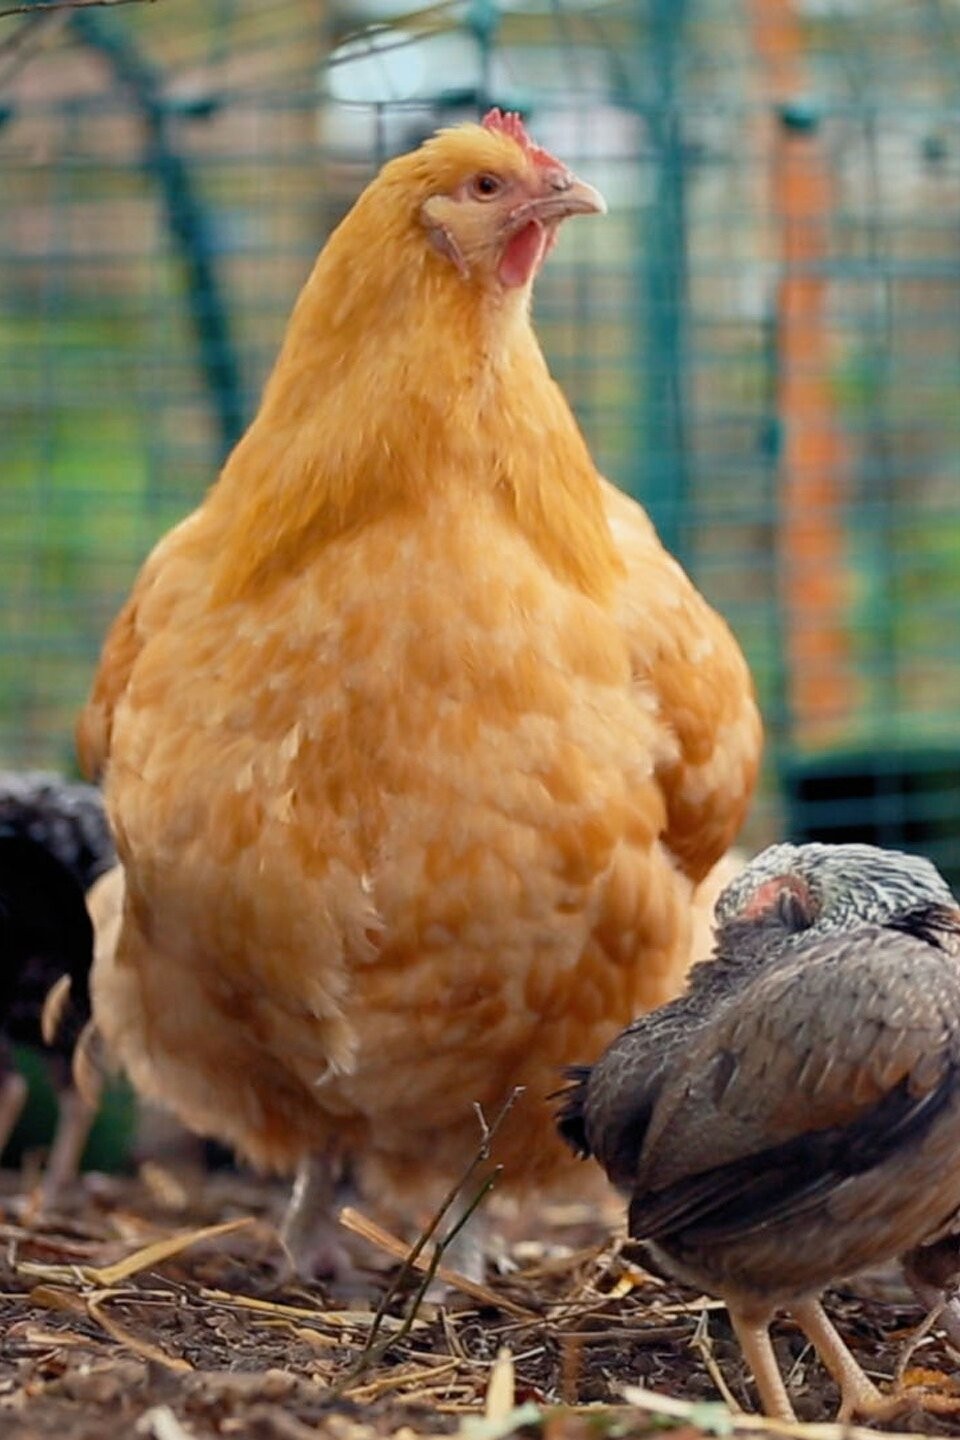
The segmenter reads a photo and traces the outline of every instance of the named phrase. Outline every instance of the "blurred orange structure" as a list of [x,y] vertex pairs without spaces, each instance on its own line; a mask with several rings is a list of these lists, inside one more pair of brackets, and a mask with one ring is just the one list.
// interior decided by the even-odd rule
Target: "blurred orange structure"
[[808,94],[804,68],[805,43],[792,0],[752,0],[752,29],[766,101],[773,101],[772,172],[770,178],[780,272],[777,300],[778,391],[776,400],[782,431],[779,497],[778,574],[786,640],[786,672],[795,739],[801,746],[829,740],[850,716],[854,700],[845,612],[848,586],[839,484],[847,460],[832,397],[825,258],[832,197],[831,177],[808,111],[801,108]]

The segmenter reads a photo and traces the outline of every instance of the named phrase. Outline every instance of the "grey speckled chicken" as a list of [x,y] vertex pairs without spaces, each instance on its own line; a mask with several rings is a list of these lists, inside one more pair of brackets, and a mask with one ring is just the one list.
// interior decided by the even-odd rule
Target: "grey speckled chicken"
[[818,1296],[831,1280],[901,1257],[917,1290],[946,1290],[960,1268],[960,908],[929,861],[865,846],[777,845],[760,854],[722,893],[716,907],[717,939],[714,959],[694,969],[687,994],[632,1024],[593,1066],[575,1072],[559,1120],[562,1135],[582,1154],[593,1154],[629,1200],[629,1233],[642,1242],[648,1267],[723,1298],[768,1415],[790,1419],[794,1414],[769,1341],[769,1324],[778,1308],[790,1311],[841,1388],[841,1415],[880,1415],[892,1407],[861,1370],[823,1311]]

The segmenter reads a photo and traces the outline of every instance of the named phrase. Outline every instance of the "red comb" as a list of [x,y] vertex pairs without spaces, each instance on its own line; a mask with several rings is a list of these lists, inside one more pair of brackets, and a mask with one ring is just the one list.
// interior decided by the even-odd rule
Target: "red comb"
[[559,165],[558,161],[546,150],[533,144],[527,132],[519,112],[504,112],[495,106],[485,114],[481,122],[483,127],[490,131],[507,135],[518,144],[536,165]]

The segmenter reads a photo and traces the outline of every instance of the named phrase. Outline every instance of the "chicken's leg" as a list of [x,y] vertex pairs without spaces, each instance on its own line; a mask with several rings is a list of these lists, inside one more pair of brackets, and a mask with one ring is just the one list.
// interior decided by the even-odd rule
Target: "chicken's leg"
[[475,1197],[471,1195],[461,1195],[456,1199],[445,1217],[444,1228],[448,1234],[462,1221],[462,1226],[445,1245],[442,1262],[445,1268],[455,1271],[474,1283],[482,1284],[485,1279],[486,1257],[490,1239],[490,1222],[482,1206],[475,1208],[472,1214],[467,1215]]
[[8,1056],[0,1050],[0,1155],[2,1155],[25,1104],[28,1091],[27,1082],[19,1072],[11,1068],[4,1073],[6,1065],[11,1063]]
[[932,1244],[920,1247],[902,1258],[904,1277],[918,1299],[928,1312],[941,1308],[937,1323],[955,1348],[960,1350],[960,1297],[957,1292],[960,1275],[960,1240],[952,1234]]
[[97,1110],[71,1086],[60,1091],[58,1102],[58,1120],[41,1188],[41,1202],[44,1208],[55,1202],[63,1188],[76,1178],[85,1145]]
[[942,1330],[956,1350],[960,1350],[960,1297],[955,1295],[947,1296],[935,1287],[920,1281],[913,1281],[911,1286],[917,1298],[929,1313],[938,1308],[940,1312],[936,1322],[936,1327]]
[[792,1304],[790,1312],[817,1352],[822,1362],[840,1388],[841,1403],[837,1419],[848,1422],[853,1416],[882,1418],[898,1407],[896,1398],[883,1395],[865,1374],[826,1314],[818,1298]]
[[763,1414],[772,1419],[791,1421],[796,1419],[776,1358],[769,1333],[769,1317],[763,1322],[749,1319],[728,1304],[728,1313],[743,1354],[756,1382]]
[[356,1283],[357,1273],[343,1241],[343,1233],[336,1216],[342,1183],[337,1162],[328,1156],[314,1154],[304,1158],[299,1165],[292,1191],[280,1230],[280,1238],[294,1274],[304,1279],[328,1279],[340,1285]]

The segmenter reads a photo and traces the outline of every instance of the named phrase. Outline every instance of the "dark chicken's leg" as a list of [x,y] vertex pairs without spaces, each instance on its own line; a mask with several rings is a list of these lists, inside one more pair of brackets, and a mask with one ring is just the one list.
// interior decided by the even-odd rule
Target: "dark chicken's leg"
[[99,1072],[87,1078],[87,1084],[80,1090],[73,1076],[71,1055],[55,1052],[47,1057],[47,1068],[58,1097],[58,1111],[57,1122],[41,1186],[34,1202],[42,1213],[56,1202],[64,1188],[76,1179],[86,1142],[99,1105],[104,1079]]
[[77,1177],[83,1152],[97,1110],[71,1086],[60,1090],[58,1098],[58,1120],[41,1188],[41,1205],[46,1208],[55,1202],[63,1189]]
[[[69,1081],[69,1067],[54,1057],[49,1066],[58,1094],[58,1121],[39,1196],[39,1208],[44,1209],[55,1201],[63,1187],[75,1178],[86,1141],[95,1113],[95,1108],[79,1095]],[[0,1156],[5,1148],[23,1109],[28,1093],[27,1081],[12,1066],[11,1058],[5,1048],[0,1048]],[[38,1207],[36,1197],[27,1204],[31,1214],[35,1214]]]
[[25,1104],[28,1091],[27,1082],[19,1072],[12,1068],[12,1060],[4,1046],[0,1051],[0,1156],[4,1151]]

